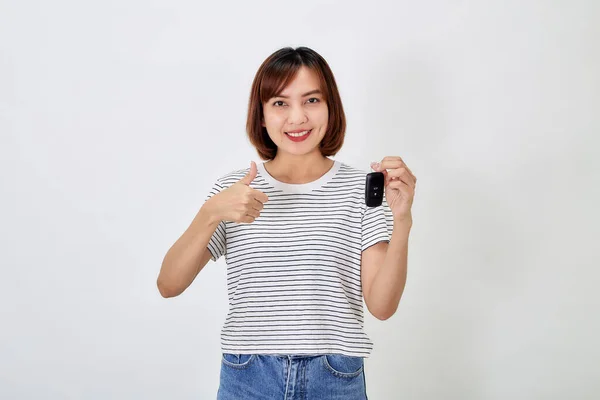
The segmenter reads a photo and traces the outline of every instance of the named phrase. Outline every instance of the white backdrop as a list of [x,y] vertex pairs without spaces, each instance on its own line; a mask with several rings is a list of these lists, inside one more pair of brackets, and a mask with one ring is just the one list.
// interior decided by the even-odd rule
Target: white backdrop
[[369,399],[597,399],[600,395],[599,215],[600,51],[599,1],[429,1],[361,2],[335,1],[273,2],[260,1],[211,3],[187,0],[19,1],[0,0],[0,266],[0,399],[214,399],[220,367],[220,330],[227,311],[225,261],[210,262],[184,295],[163,300],[155,286],[164,253],[191,222],[215,178],[260,160],[244,134],[250,82],[263,59],[282,46],[311,46],[329,62],[340,88],[348,121],[346,144],[335,158],[368,171],[369,163],[388,155],[401,155],[418,178],[406,290],[396,315],[382,323],[367,313],[366,329],[376,346],[365,366]]

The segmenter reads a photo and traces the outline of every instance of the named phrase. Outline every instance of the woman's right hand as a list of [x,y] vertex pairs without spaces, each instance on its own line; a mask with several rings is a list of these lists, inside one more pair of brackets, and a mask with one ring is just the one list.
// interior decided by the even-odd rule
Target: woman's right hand
[[252,188],[249,185],[255,178],[257,174],[257,169],[256,165],[252,160],[250,170],[246,176],[226,189],[207,200],[204,206],[210,214],[220,221],[231,221],[239,223],[252,223],[259,215],[268,199],[267,195],[260,191]]

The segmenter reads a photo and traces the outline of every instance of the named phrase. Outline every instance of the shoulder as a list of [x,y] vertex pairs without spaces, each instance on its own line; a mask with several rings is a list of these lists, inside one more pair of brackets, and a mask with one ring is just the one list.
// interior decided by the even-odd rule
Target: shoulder
[[356,167],[345,162],[339,161],[339,167],[333,179],[332,179],[327,183],[325,191],[329,192],[334,191],[344,196],[339,197],[348,200],[354,205],[364,205],[364,198],[365,184],[367,171]]
[[368,171],[361,169],[351,165],[344,162],[339,161],[339,168],[337,173],[336,178],[347,183],[351,185],[356,185],[363,188],[365,181]]
[[340,166],[339,170],[347,175],[352,176],[363,177],[369,172],[365,169],[361,169],[342,161],[337,161],[340,165]]

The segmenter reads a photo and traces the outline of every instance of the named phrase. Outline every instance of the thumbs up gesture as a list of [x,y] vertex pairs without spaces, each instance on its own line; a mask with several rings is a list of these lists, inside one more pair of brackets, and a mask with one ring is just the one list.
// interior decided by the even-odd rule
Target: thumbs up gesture
[[257,168],[255,163],[251,161],[250,171],[243,178],[226,189],[210,198],[207,202],[208,208],[212,214],[222,221],[231,221],[239,223],[253,223],[259,215],[268,199],[267,195],[260,191],[250,187],[251,182],[254,180],[257,174]]

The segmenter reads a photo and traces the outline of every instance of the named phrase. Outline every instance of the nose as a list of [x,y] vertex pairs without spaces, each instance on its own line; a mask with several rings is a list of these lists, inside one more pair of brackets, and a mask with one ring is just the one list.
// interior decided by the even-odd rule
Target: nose
[[299,125],[305,123],[307,118],[303,108],[302,107],[298,107],[292,106],[290,109],[288,116],[288,123],[291,125]]

